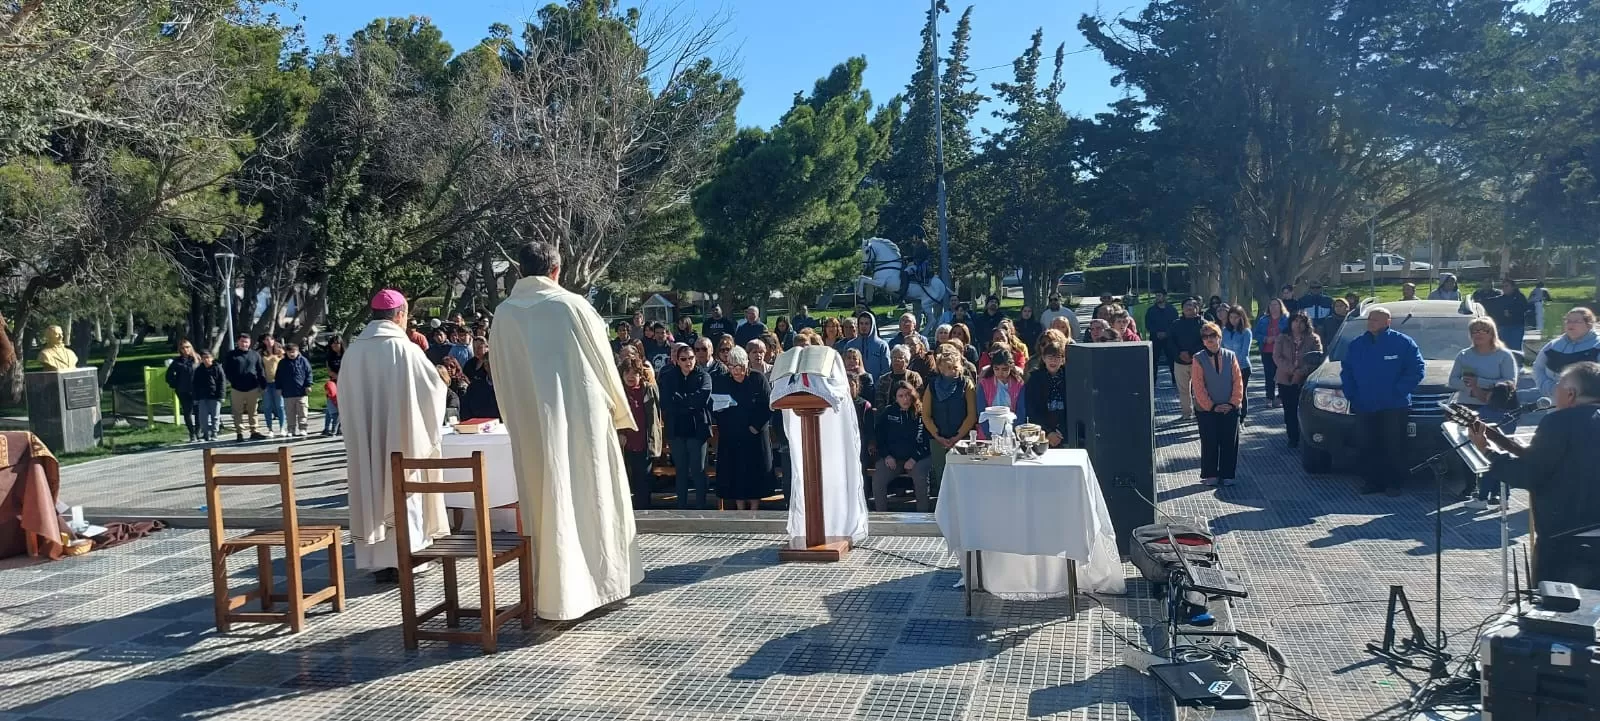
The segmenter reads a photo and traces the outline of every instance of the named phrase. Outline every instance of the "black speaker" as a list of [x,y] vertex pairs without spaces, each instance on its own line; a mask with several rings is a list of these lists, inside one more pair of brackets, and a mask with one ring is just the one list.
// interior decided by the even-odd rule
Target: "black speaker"
[[1102,490],[1116,534],[1119,551],[1125,556],[1129,554],[1130,535],[1134,528],[1155,523],[1155,422],[1152,373],[1153,351],[1149,342],[1079,343],[1068,346],[1066,368],[1067,446],[1086,449]]

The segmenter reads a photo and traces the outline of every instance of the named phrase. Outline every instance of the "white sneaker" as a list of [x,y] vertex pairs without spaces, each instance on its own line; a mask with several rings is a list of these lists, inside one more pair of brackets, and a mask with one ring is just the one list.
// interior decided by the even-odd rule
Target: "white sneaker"
[[1201,483],[1205,486],[1210,487],[1214,487],[1218,485],[1217,479],[1211,478],[1202,478]]
[[1221,479],[1220,484],[1226,487],[1230,487],[1235,485],[1235,479],[1231,478],[1227,478],[1225,479]]
[[1470,510],[1479,511],[1487,510],[1490,506],[1484,499],[1473,498],[1468,500],[1464,503],[1464,507]]

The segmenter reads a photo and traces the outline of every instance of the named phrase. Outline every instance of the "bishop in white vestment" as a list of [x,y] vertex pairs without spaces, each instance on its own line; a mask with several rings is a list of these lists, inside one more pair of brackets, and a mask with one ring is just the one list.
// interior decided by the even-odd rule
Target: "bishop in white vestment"
[[534,242],[521,251],[522,278],[495,311],[490,357],[495,373],[497,399],[512,446],[524,531],[531,539],[536,561],[536,609],[539,617],[551,620],[575,620],[602,606],[627,597],[645,574],[636,546],[633,507],[617,430],[636,428],[606,336],[605,322],[583,297],[567,291],[556,282],[561,259],[552,245]]
[[[351,529],[357,568],[384,571],[398,565],[392,524],[406,521],[413,551],[422,549],[449,531],[443,497],[438,494],[413,495],[406,501],[404,515],[395,513],[389,457],[394,450],[414,458],[439,458],[446,391],[443,380],[420,348],[409,340],[406,332],[407,310],[405,298],[395,290],[383,290],[372,301],[373,318],[345,353],[339,379],[339,401],[347,460]],[[440,471],[426,471],[427,481],[439,482]]]

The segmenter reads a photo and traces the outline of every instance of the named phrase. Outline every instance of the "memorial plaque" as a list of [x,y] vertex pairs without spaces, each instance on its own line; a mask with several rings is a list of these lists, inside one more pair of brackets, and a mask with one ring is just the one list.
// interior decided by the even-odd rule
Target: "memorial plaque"
[[100,420],[100,386],[96,369],[92,367],[81,367],[63,371],[30,372],[25,374],[29,427],[54,453],[70,453],[95,448],[101,439]]
[[97,375],[62,378],[62,389],[66,410],[72,410],[96,407],[100,405],[100,394]]

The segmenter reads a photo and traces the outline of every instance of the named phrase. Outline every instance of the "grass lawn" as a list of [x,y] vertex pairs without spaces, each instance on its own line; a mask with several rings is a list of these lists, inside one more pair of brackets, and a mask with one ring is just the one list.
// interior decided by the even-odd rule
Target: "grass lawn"
[[[57,455],[64,466],[106,457],[149,450],[188,440],[187,430],[180,424],[156,423],[145,426],[145,418],[133,417],[133,426],[122,428],[105,428],[100,447],[78,453]],[[135,345],[124,345],[108,385],[102,392],[102,416],[109,420],[112,415],[112,387],[135,389],[143,387],[145,367],[162,366],[175,354],[166,340]],[[322,411],[326,406],[326,397],[323,386],[327,373],[321,357],[312,357],[314,371],[314,383],[309,396],[309,405],[313,411]],[[27,411],[25,404],[0,405],[0,415],[26,417]],[[98,365],[104,362],[106,348],[93,346],[86,365]],[[42,370],[37,361],[29,359],[24,369],[29,372]],[[225,400],[223,412],[226,417],[228,410]]]
[[[1564,332],[1563,321],[1564,314],[1574,307],[1583,306],[1593,309],[1597,306],[1593,301],[1594,283],[1592,277],[1587,276],[1577,278],[1548,281],[1546,286],[1553,299],[1547,304],[1545,315],[1545,326],[1541,330],[1543,338],[1550,339]],[[1376,285],[1377,298],[1381,301],[1396,301],[1401,299],[1403,280]],[[1328,287],[1324,292],[1333,297],[1339,297],[1348,292],[1354,292],[1364,297],[1369,296],[1369,286],[1363,283],[1348,286]],[[1429,289],[1426,283],[1418,283],[1418,296],[1425,298]],[[1465,291],[1476,291],[1477,284],[1468,283]],[[1523,288],[1524,294],[1532,290],[1530,286]]]
[[68,454],[58,454],[58,459],[62,465],[70,465],[112,456],[149,450],[189,440],[184,426],[164,423],[157,423],[148,427],[132,426],[124,428],[105,428],[100,446],[86,451]]

